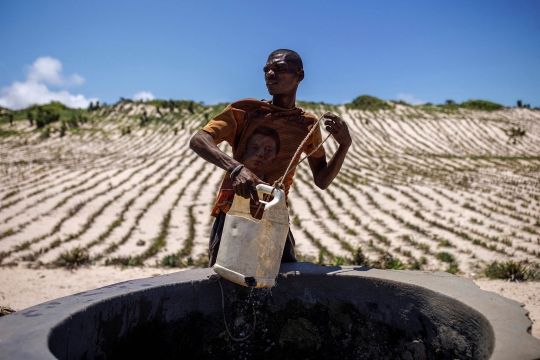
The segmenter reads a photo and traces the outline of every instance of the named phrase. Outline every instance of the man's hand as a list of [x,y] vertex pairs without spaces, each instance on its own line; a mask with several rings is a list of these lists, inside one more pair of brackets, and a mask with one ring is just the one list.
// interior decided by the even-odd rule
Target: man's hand
[[327,113],[323,116],[325,119],[325,124],[326,130],[330,132],[339,145],[338,149],[327,164],[326,155],[319,158],[308,157],[308,159],[315,183],[320,189],[326,189],[337,175],[344,161],[347,152],[352,143],[352,141],[347,124],[337,115],[331,113]]
[[243,167],[240,171],[233,175],[231,179],[233,188],[236,194],[243,197],[248,199],[252,198],[257,206],[259,203],[258,193],[255,187],[259,184],[268,184],[261,180],[252,172],[248,168]]
[[326,130],[330,132],[334,138],[338,143],[338,144],[342,145],[346,147],[350,147],[352,143],[352,138],[351,138],[347,124],[338,116],[334,114],[328,112],[323,116],[325,120],[325,124]]

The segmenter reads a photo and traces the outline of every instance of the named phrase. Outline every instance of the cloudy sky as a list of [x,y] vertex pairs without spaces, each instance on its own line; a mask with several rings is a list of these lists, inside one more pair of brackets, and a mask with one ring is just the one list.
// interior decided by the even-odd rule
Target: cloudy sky
[[269,53],[278,48],[292,48],[303,56],[306,77],[299,90],[298,99],[338,104],[349,101],[362,94],[370,94],[385,99],[401,99],[414,104],[424,102],[441,103],[450,98],[459,102],[471,99],[485,99],[513,107],[518,99],[535,107],[540,105],[540,0],[485,0],[365,1],[359,0],[321,1],[240,1],[218,0],[196,1],[38,1],[0,1],[0,106],[16,109],[32,104],[59,100],[72,107],[85,107],[89,101],[116,102],[120,97],[137,98],[189,99],[208,103],[227,102],[246,97],[268,98],[261,71]]

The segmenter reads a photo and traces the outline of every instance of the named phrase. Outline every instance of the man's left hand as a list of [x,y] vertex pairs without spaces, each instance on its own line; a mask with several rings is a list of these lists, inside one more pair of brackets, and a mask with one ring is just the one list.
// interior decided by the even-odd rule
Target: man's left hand
[[351,138],[347,124],[338,116],[332,113],[328,112],[323,116],[325,120],[325,126],[327,131],[331,133],[334,138],[340,145],[348,147],[352,144],[352,138]]

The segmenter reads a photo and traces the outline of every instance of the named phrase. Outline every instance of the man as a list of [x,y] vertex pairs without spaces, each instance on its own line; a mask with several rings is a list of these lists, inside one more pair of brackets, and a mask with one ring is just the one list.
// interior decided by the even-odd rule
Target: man
[[[256,185],[263,183],[272,184],[284,174],[295,152],[316,122],[317,118],[295,107],[297,87],[304,78],[303,64],[299,55],[292,50],[280,49],[270,53],[264,69],[266,85],[272,101],[261,101],[253,99],[240,100],[229,105],[193,136],[190,142],[191,149],[204,159],[227,171],[224,181],[230,178],[234,192],[239,196],[252,199],[255,204],[259,203]],[[323,146],[316,149],[322,141],[322,136],[318,126],[303,147],[302,152],[313,153],[308,160],[315,184],[322,189],[326,189],[331,183],[340,170],[352,140],[346,123],[336,115],[328,113],[324,116],[326,130],[330,132],[339,145],[338,149],[329,162],[327,162]],[[262,125],[276,130],[281,140],[281,150],[265,173],[268,182],[263,181],[258,176],[241,163],[246,151],[247,140],[257,127]],[[214,223],[210,240],[209,267],[215,263],[215,257],[211,249],[219,246],[225,216],[218,217]],[[293,235],[289,232],[281,262],[296,262]],[[227,141],[232,147],[233,157],[228,156],[216,146],[222,141]],[[286,195],[292,183],[294,174],[293,169],[282,181]],[[298,154],[294,160],[293,166],[297,164],[302,154]]]

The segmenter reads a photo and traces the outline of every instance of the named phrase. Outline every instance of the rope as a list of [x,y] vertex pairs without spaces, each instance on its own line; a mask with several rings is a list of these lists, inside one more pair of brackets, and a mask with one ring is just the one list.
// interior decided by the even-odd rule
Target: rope
[[[223,316],[223,319],[226,330],[229,336],[232,340],[236,342],[240,342],[245,340],[249,338],[255,332],[256,322],[256,316],[255,307],[252,303],[254,321],[253,324],[251,332],[246,336],[242,338],[235,338],[231,333],[227,324],[225,313],[224,292],[220,279],[220,276],[216,274],[209,276],[209,281],[212,282],[218,282],[219,285],[221,290],[221,300]],[[251,288],[252,292],[253,288]]]
[[[292,163],[307,140],[313,133],[320,122],[325,115],[331,112],[326,112],[321,116],[303,140],[297,149],[288,166],[283,176],[274,182],[272,193],[269,195],[272,196],[275,189],[283,188],[283,184],[282,182],[286,176],[308,157],[310,156],[322,146],[327,140],[331,135],[330,132],[326,137],[315,149],[308,154],[303,157],[296,165],[291,168]],[[263,204],[261,202],[258,207],[256,212],[255,217],[257,216]]]
[[328,139],[331,134],[328,135],[311,153],[307,155],[302,159],[292,168],[291,167],[296,157],[300,151],[303,147],[305,143],[319,125],[320,122],[325,115],[331,113],[329,112],[324,113],[312,127],[312,128],[303,140],[297,149],[288,166],[283,176],[277,180],[274,184],[274,188],[281,187],[283,186],[282,182],[287,174],[299,165],[303,161],[312,154]]

